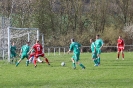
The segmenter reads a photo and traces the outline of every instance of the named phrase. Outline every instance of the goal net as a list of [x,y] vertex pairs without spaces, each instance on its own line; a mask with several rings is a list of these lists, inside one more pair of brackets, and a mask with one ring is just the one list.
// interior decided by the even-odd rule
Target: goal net
[[36,39],[41,40],[40,43],[42,43],[44,47],[44,43],[43,34],[39,34],[39,32],[38,28],[20,28],[8,27],[4,37],[5,38],[4,43],[3,56],[7,58],[9,63],[10,61],[10,53],[11,55],[10,51],[10,47],[12,43],[13,42],[14,42],[17,49],[16,51],[17,55],[19,55],[21,47],[26,44],[27,41],[30,42],[30,47],[34,46],[32,45],[35,44]]

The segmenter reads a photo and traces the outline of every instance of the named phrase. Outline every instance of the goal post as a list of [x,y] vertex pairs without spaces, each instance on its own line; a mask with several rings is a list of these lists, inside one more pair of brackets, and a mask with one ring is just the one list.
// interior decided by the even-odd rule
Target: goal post
[[8,47],[7,46],[8,50],[7,54],[8,53],[7,55],[8,57],[8,62],[10,62],[10,53],[11,55],[10,51],[11,41],[15,41],[16,43],[15,42],[16,47],[20,49],[22,45],[23,45],[28,41],[29,41],[31,46],[34,44],[36,39],[41,41],[43,48],[44,46],[44,37],[42,33],[40,36],[39,29],[37,28],[22,28],[8,27],[7,30],[7,34],[8,34],[7,38],[8,42],[7,40],[8,45],[7,43]]

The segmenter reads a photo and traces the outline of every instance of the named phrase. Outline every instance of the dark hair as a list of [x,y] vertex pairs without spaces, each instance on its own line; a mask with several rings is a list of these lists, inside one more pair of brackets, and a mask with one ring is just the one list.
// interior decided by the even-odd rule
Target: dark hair
[[99,37],[100,35],[99,34],[95,35]]
[[27,45],[28,44],[31,42],[27,41]]
[[74,38],[73,38],[70,40],[74,42]]
[[94,39],[89,39],[93,42],[94,42]]

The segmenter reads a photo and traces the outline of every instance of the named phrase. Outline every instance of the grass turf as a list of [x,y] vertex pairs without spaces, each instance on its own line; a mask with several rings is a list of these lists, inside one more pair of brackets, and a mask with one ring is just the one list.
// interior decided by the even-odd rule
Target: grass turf
[[[91,53],[81,53],[81,58],[80,62],[84,64],[86,67],[85,71],[84,69],[83,71],[80,66],[77,66],[76,70],[72,69],[72,64],[70,59],[72,55],[73,54],[65,54],[57,55],[50,54],[50,56],[47,56],[47,53],[46,55],[51,63],[51,66],[49,66],[45,63],[36,63],[38,64],[37,68],[34,68],[33,64],[31,64],[27,67],[24,60],[20,63],[18,67],[15,67],[15,64],[9,64],[8,62],[1,60],[0,63],[0,88],[132,88],[133,86],[133,69],[132,71],[133,65],[132,52],[125,52],[125,60],[119,59],[120,60],[116,60],[116,53],[102,53],[101,56],[101,65],[97,67],[94,67],[94,64],[91,58]],[[64,67],[60,66],[61,62],[65,62],[66,64]]]

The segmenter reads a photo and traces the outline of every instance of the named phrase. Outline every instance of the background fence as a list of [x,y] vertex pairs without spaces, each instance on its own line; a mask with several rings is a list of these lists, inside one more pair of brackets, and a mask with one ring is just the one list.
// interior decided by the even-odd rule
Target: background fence
[[[65,47],[45,47],[45,54],[46,52],[49,56],[52,52],[52,56],[53,54],[54,52],[54,55],[60,55],[61,53],[66,54],[69,49],[69,47],[67,46]],[[102,52],[117,52],[117,47],[115,46],[105,46],[102,48]],[[82,53],[86,52],[90,52],[91,54],[91,51],[90,46],[82,46],[81,52],[84,52]],[[132,52],[133,50],[133,45],[126,45],[124,51],[127,52]]]
[[[46,47],[45,46],[44,51],[48,56],[51,55],[57,55],[66,54],[69,49],[69,47],[67,46],[65,47]],[[117,52],[117,47],[115,46],[105,46],[102,48],[102,52]],[[0,59],[6,59],[8,54],[7,53],[7,49],[4,49],[0,48]],[[82,46],[81,52],[85,53],[86,52],[90,52],[91,54],[91,51],[90,46]],[[126,45],[124,51],[127,52],[132,52],[133,50],[133,45]],[[19,54],[20,50],[20,48],[17,49],[17,54]]]

